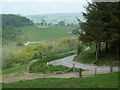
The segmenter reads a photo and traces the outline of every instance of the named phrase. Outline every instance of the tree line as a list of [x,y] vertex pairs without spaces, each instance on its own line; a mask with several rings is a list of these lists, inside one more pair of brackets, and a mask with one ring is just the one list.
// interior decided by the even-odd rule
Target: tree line
[[80,28],[82,31],[79,32],[79,41],[80,39],[83,43],[88,44],[90,44],[95,43],[96,47],[96,60],[98,60],[102,53],[101,52],[101,48],[103,44],[100,43],[104,43],[105,44],[105,48],[106,52],[104,53],[110,53],[116,55],[117,59],[119,59],[120,51],[120,29],[119,31],[120,27],[120,2],[95,2],[89,3],[88,1],[88,5],[84,8],[86,8],[86,12],[83,12],[83,15],[86,20],[86,22],[81,22],[79,18],[76,18],[79,20]]
[[68,23],[68,24],[63,21],[59,21],[59,22],[55,24],[51,23],[49,23],[45,20],[43,18],[43,21],[42,19],[40,23],[36,23],[36,25],[49,26],[63,26],[74,27],[78,27],[78,24],[70,23]]
[[25,17],[11,14],[2,14],[2,34],[3,44],[7,41],[11,41],[15,40],[16,36],[22,35],[22,32],[15,27],[21,27],[31,25],[35,24],[34,23]]

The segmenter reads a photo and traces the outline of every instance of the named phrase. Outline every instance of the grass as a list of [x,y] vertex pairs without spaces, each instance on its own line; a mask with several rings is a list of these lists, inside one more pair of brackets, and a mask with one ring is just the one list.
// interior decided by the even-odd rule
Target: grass
[[[2,70],[2,74],[7,74],[19,72],[24,72],[28,71],[28,64],[23,64],[25,65],[20,64],[19,65],[7,68]],[[38,60],[34,60],[30,62],[28,63],[31,64],[37,61]]]
[[100,57],[99,56],[97,62],[95,59],[96,54],[95,56],[95,47],[93,47],[87,51],[84,51],[82,55],[78,55],[74,58],[74,62],[75,61],[87,64],[94,64],[98,66],[110,66],[108,65],[118,66],[118,61],[115,57],[115,56],[110,54],[106,54],[103,52]]
[[[18,28],[17,29],[22,31],[23,35],[24,34],[27,39],[27,41],[32,41],[30,42],[35,41],[44,41],[51,40],[55,40],[66,37],[70,37],[75,36],[71,33],[67,33],[69,32],[73,32],[71,31],[75,28],[69,27],[55,26],[51,26],[47,28],[39,28],[36,26],[27,26]],[[9,45],[4,45],[3,47],[3,51],[6,52],[14,54],[18,53],[23,49],[28,46],[16,46],[12,44],[11,45],[7,44]],[[33,43],[29,45],[31,45],[32,46],[40,44],[38,43]]]
[[91,48],[93,49],[90,49],[86,51],[83,52],[82,55],[77,55],[74,59],[74,61],[76,61],[84,63],[90,64],[95,61],[95,53],[94,55],[95,51],[95,48]]
[[9,45],[5,45],[7,46],[3,46],[3,50],[4,54],[5,52],[13,54],[17,54],[18,53],[27,46],[19,46]]
[[27,64],[23,65],[20,65],[12,67],[5,69],[3,69],[2,73],[5,74],[7,74],[19,72],[27,71]]
[[18,29],[22,30],[23,34],[25,35],[29,42],[30,41],[39,41],[50,40],[54,40],[65,37],[73,36],[73,34],[68,32],[73,32],[71,31],[75,28],[69,27],[55,26],[50,26],[47,28],[40,28],[36,26],[27,26],[25,27],[20,28]]
[[[68,68],[63,66],[51,66],[47,67],[46,64],[46,62],[61,58],[76,54],[76,50],[74,50],[67,53],[64,53],[57,56],[55,56],[47,57],[41,60],[37,61],[38,60],[34,60],[30,62],[29,63],[34,66],[32,68],[35,72],[37,70],[38,73],[41,69],[43,73],[48,72],[46,73],[53,71],[64,71],[68,70]],[[7,68],[2,70],[3,75],[4,74],[7,74],[19,72],[27,71],[28,69],[28,64],[20,65],[22,64],[12,67]]]
[[60,71],[66,71],[70,68],[68,68],[64,66],[51,66],[53,65],[46,66],[46,63],[50,61],[51,61],[62,58],[76,54],[76,51],[74,51],[72,52],[66,53],[54,56],[49,56],[45,58],[41,59],[36,62],[31,64],[31,70],[34,72],[38,72],[47,73],[45,72],[49,73],[47,72]]
[[3,84],[3,88],[118,88],[118,72],[113,72],[115,73],[112,73],[101,75],[91,77],[75,78],[62,79],[60,78],[47,78],[37,79],[31,80],[21,81],[14,83]]

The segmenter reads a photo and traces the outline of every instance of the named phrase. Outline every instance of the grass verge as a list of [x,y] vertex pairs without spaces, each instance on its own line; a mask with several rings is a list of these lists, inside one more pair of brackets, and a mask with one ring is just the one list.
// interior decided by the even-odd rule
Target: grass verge
[[77,78],[62,79],[58,78],[47,78],[37,79],[31,80],[21,81],[14,83],[3,84],[3,88],[118,88],[118,72],[113,72],[115,73],[110,73],[102,75],[95,76],[91,77]]
[[84,51],[82,55],[78,55],[74,58],[74,62],[75,61],[87,64],[93,64],[99,66],[110,66],[110,65],[114,66],[118,66],[118,61],[115,57],[115,56],[108,54],[108,55],[104,53],[105,54],[101,54],[100,58],[99,56],[97,62],[95,59],[96,54],[95,56],[95,48],[94,47],[86,51]]
[[62,58],[76,54],[76,51],[72,51],[67,53],[66,53],[54,56],[49,56],[45,58],[38,60],[38,61],[31,64],[31,70],[34,72],[38,72],[47,73],[45,72],[49,73],[47,72],[60,71],[66,71],[70,68],[68,68],[64,66],[58,66],[48,65],[47,67],[46,63],[50,61],[51,61]]

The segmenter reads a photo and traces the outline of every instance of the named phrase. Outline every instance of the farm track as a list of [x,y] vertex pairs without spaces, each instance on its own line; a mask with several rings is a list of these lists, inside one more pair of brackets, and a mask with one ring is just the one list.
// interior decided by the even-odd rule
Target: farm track
[[30,44],[42,43],[45,43],[45,41],[43,41],[31,42],[27,41],[29,42],[24,43],[24,46],[26,46]]
[[33,73],[14,73],[16,74],[12,74],[4,75],[3,74],[2,79],[1,83],[11,83],[20,81],[29,80],[40,78],[71,78],[76,76],[72,73],[58,74],[47,74]]

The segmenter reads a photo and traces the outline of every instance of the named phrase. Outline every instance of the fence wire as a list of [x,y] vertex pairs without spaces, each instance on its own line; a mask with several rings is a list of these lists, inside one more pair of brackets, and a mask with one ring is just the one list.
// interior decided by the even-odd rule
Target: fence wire
[[[119,72],[119,68],[115,67],[112,67],[112,69],[108,68],[103,68],[99,69],[101,68],[95,68],[97,67],[93,68],[86,69],[82,70],[84,69],[81,70],[80,68],[76,68],[74,64],[73,67],[73,73],[76,77],[80,77],[80,76],[84,77],[89,76],[93,76],[103,74],[114,72]],[[111,72],[111,70],[112,70],[112,71]]]

